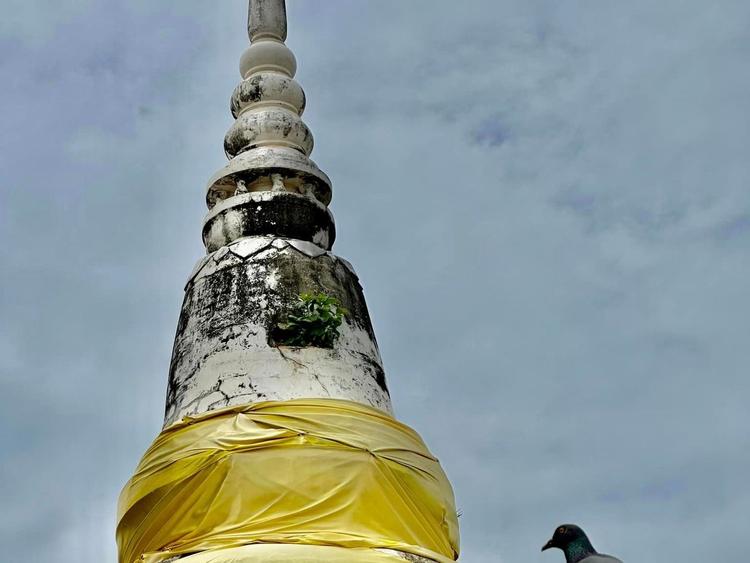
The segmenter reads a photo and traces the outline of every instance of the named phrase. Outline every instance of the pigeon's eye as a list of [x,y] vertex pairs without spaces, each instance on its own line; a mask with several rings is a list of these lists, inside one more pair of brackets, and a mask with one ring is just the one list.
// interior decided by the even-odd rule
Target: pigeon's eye
[[560,534],[564,534],[566,532],[566,528],[564,527],[559,527],[557,531]]

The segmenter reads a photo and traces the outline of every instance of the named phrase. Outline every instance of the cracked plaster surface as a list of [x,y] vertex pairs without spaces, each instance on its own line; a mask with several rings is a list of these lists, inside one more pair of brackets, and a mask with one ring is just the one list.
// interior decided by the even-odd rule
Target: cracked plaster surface
[[[173,351],[165,421],[168,425],[185,417],[229,406],[267,400],[286,400],[298,398],[341,398],[369,405],[391,413],[391,405],[379,352],[360,285],[350,264],[310,242],[270,237],[247,237],[200,259],[189,280]],[[339,336],[333,348],[275,346],[270,337],[273,328],[300,294],[305,291],[335,296],[349,312],[340,328]]]

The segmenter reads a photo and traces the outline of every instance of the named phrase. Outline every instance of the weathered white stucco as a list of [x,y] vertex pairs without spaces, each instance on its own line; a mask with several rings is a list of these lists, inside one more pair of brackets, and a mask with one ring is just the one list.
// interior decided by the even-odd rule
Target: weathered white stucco
[[[186,295],[174,347],[165,425],[169,425],[187,415],[194,415],[229,406],[269,400],[286,400],[298,398],[337,398],[351,400],[391,412],[391,404],[384,377],[381,359],[359,284],[350,264],[310,242],[269,237],[247,237],[210,254],[199,262],[186,287]],[[271,331],[302,292],[321,292],[336,296],[349,309],[333,348],[279,346],[273,342]]]

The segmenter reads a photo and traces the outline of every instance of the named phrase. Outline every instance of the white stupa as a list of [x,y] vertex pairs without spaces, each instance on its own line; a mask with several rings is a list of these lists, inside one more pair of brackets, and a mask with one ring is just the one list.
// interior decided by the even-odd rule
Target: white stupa
[[[208,182],[203,237],[207,251],[187,281],[170,367],[164,429],[122,494],[118,532],[121,563],[179,561],[183,563],[259,561],[454,561],[458,556],[455,507],[447,480],[416,434],[395,420],[379,351],[358,277],[349,263],[331,252],[336,228],[328,206],[332,196],[331,181],[310,158],[314,138],[302,119],[306,95],[295,80],[296,58],[285,44],[287,29],[285,0],[251,0],[248,30],[251,43],[239,62],[242,80],[231,96],[231,109],[236,120],[223,141],[230,162]],[[329,346],[287,339],[307,318],[290,328],[289,319],[304,314],[302,295],[344,315]],[[353,454],[340,464],[338,442],[379,457],[377,470],[365,468]],[[378,448],[341,439],[339,432],[359,432],[359,420],[369,429],[361,432],[364,442],[377,434]],[[285,450],[276,451],[267,437],[248,439],[273,427],[282,430]],[[323,483],[307,473],[310,463],[320,466],[332,461]],[[379,499],[370,511],[352,508],[358,498]],[[391,431],[416,444],[412,451],[400,442],[388,447]],[[323,414],[329,406],[345,416],[332,425]],[[338,493],[337,470],[349,500],[335,504]],[[298,455],[310,455],[314,448],[315,462],[295,461]],[[271,425],[270,411],[288,422]],[[264,476],[258,467],[280,467]],[[262,455],[280,456],[258,465]],[[290,428],[299,434],[298,442],[290,441]],[[409,459],[424,460],[427,470]],[[273,512],[290,503],[281,516]],[[330,530],[335,522],[347,524]]]

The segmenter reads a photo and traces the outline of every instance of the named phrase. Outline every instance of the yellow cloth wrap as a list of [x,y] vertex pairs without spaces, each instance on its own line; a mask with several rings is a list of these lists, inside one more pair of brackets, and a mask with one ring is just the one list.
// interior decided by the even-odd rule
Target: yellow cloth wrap
[[[117,536],[120,563],[146,562],[157,563],[175,556],[259,544],[295,544],[352,548],[350,561],[379,561],[374,548],[393,549],[447,563],[458,559],[458,528],[453,491],[437,460],[432,456],[417,433],[381,411],[352,402],[332,399],[306,399],[233,407],[184,420],[165,429],[146,452],[131,480],[126,485],[119,500]],[[209,557],[204,561],[225,561]]]
[[325,563],[406,563],[403,558],[369,549],[346,548],[322,546],[287,545],[275,544],[256,544],[243,547],[204,552],[182,559],[177,563]]

